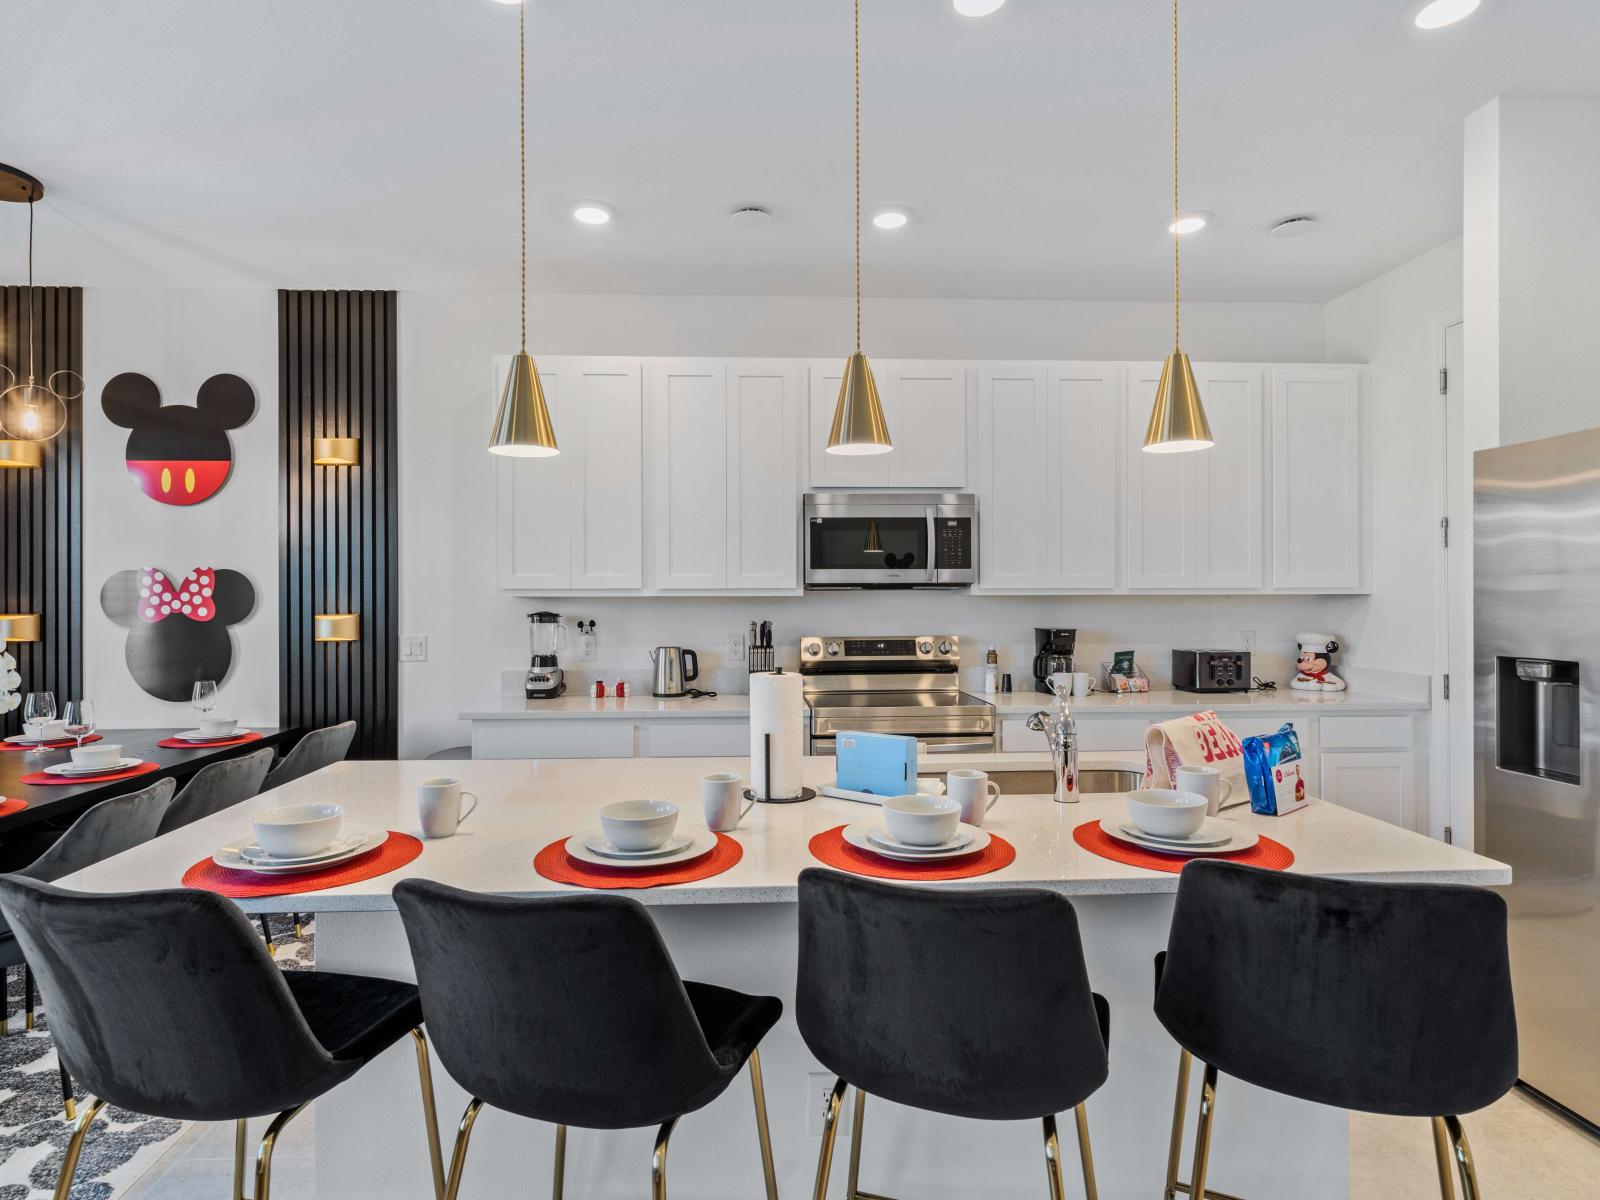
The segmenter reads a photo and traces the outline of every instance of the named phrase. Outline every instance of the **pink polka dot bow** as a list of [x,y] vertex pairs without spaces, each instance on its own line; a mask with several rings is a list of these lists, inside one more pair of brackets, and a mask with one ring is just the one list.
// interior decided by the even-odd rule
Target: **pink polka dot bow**
[[145,567],[140,573],[138,617],[146,623],[157,623],[169,616],[180,615],[196,621],[209,621],[216,614],[212,599],[215,577],[214,568],[194,568],[176,588],[164,573],[156,567]]

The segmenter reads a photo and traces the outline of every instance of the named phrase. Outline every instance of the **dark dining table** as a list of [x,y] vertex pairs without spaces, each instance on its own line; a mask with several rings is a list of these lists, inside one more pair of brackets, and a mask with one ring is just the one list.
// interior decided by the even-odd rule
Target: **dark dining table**
[[6,858],[7,843],[21,841],[43,831],[34,827],[44,823],[59,829],[93,805],[110,797],[142,789],[164,778],[175,778],[180,786],[204,765],[291,741],[297,729],[254,728],[261,738],[229,747],[162,748],[156,744],[182,730],[181,725],[168,729],[105,729],[97,731],[106,743],[121,744],[124,755],[158,764],[159,770],[134,777],[110,782],[54,785],[30,785],[19,782],[21,777],[70,760],[70,750],[0,751],[0,797],[26,800],[27,807],[0,818],[0,861]]

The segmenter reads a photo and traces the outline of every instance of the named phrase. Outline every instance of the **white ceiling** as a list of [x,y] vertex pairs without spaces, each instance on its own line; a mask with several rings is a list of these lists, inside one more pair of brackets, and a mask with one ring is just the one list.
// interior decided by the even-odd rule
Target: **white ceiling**
[[[206,0],[0,0],[7,54],[0,75],[0,159],[38,174],[51,192],[39,209],[39,279],[43,283],[511,288],[516,280],[516,9],[486,0],[281,0],[247,5]],[[529,282],[534,291],[837,295],[851,288],[850,0],[529,0]],[[1185,295],[1196,299],[1323,300],[1460,233],[1461,121],[1493,95],[1600,96],[1600,2],[1490,0],[1461,26],[1426,35],[1410,26],[1408,0],[1189,0],[1183,32],[1184,206],[1215,211],[1214,226],[1185,243]],[[916,220],[895,235],[865,229],[866,291],[879,296],[1154,299],[1169,290],[1169,9],[1163,0],[1012,0],[993,18],[958,17],[947,0],[863,0],[864,204],[907,204]],[[0,278],[21,278],[24,213],[0,210]],[[619,213],[610,227],[580,228],[566,213],[579,197],[602,198]],[[1273,220],[1304,211],[1320,220],[1315,234],[1289,242],[1265,236]],[[738,203],[769,205],[777,219],[762,230],[734,228],[725,216]]]

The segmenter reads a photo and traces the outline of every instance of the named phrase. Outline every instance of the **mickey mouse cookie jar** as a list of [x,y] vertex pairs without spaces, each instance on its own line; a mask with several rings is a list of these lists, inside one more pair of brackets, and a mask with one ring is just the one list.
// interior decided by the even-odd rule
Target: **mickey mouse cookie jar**
[[1341,649],[1338,641],[1324,633],[1302,633],[1297,636],[1298,652],[1297,671],[1290,684],[1291,689],[1310,692],[1343,692],[1347,686],[1344,680],[1332,671],[1333,656]]

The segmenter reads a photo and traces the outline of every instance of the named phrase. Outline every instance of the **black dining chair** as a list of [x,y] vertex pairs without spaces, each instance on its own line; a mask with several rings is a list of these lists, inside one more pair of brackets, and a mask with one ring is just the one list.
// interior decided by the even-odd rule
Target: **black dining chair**
[[[15,875],[50,883],[156,837],[161,819],[171,802],[175,784],[172,779],[165,779],[138,791],[104,800],[85,811],[42,855]],[[23,946],[4,919],[0,916],[0,979],[10,967],[22,965],[25,1030],[33,1030],[35,1022],[35,980]],[[66,1115],[70,1121],[76,1115],[70,1076],[63,1064],[59,1069]],[[4,1018],[0,1016],[0,1037],[9,1032]]]
[[1074,1110],[1085,1191],[1090,1200],[1097,1196],[1085,1102],[1108,1076],[1109,1005],[1090,988],[1075,911],[1068,899],[1044,890],[994,889],[952,891],[895,884],[811,868],[799,876],[798,1025],[809,1050],[837,1079],[828,1104],[814,1196],[825,1197],[842,1100],[848,1087],[856,1088],[847,1200],[873,1200],[858,1188],[866,1094],[929,1111],[984,1120],[1041,1120],[1048,1180],[1052,1200],[1065,1196],[1055,1113]]
[[0,907],[52,996],[51,1025],[62,1062],[92,1095],[68,1143],[55,1194],[61,1200],[69,1194],[84,1140],[95,1117],[106,1103],[153,1116],[186,1121],[235,1121],[234,1196],[243,1197],[247,1119],[272,1114],[256,1159],[254,1200],[269,1200],[273,1149],[286,1124],[311,1102],[351,1076],[409,1033],[414,1040],[436,1197],[444,1188],[426,1039],[416,986],[383,978],[277,969],[238,908],[214,893],[189,889],[87,895],[13,876],[0,876]]
[[[1505,1095],[1517,1078],[1518,1053],[1504,899],[1487,889],[1454,885],[1367,883],[1288,874],[1221,862],[1190,862],[1181,875],[1167,949],[1157,960],[1156,1015],[1181,1048],[1165,1195],[1206,1196],[1219,1072],[1304,1100],[1366,1113],[1431,1118],[1441,1194],[1453,1200],[1452,1161],[1468,1200],[1481,1195],[1461,1117]],[[1188,1183],[1177,1179],[1192,1058],[1204,1065],[1192,1172]]]
[[160,825],[159,834],[165,834],[250,799],[259,793],[272,765],[274,751],[270,747],[206,765],[194,774],[174,798]]
[[447,1179],[445,1200],[458,1196],[472,1127],[484,1104],[556,1126],[554,1195],[561,1200],[567,1128],[616,1129],[658,1125],[652,1161],[652,1197],[666,1197],[666,1156],[676,1121],[712,1102],[749,1062],[767,1199],[777,1196],[758,1045],[782,1014],[781,1001],[681,979],[652,920],[639,902],[623,897],[578,895],[547,898],[514,898],[473,893],[411,878],[394,887],[439,1059],[472,1097],[460,1124]]
[[260,791],[269,791],[345,759],[357,731],[357,722],[347,721],[336,725],[316,729],[304,735],[295,745],[269,772]]

